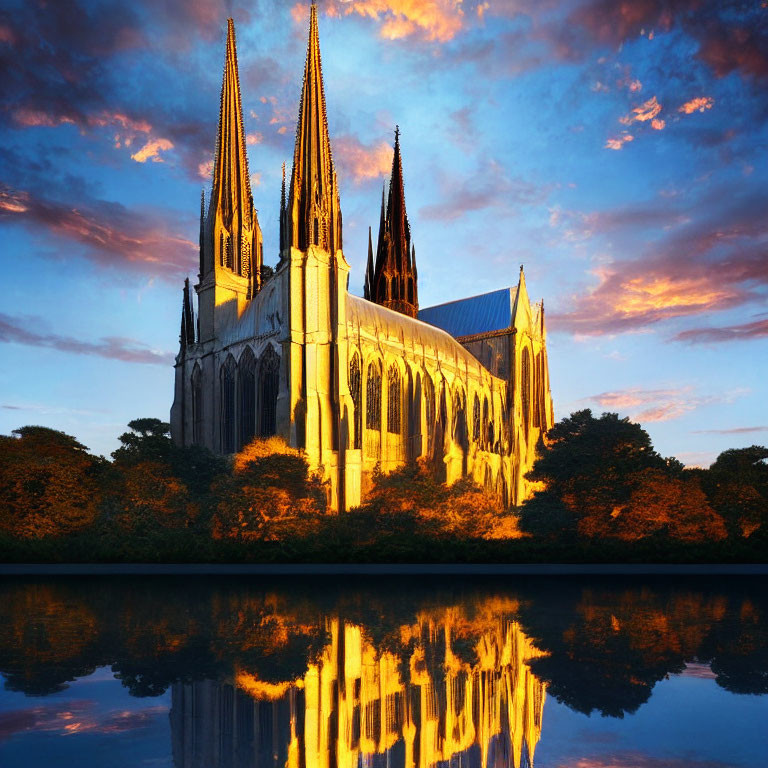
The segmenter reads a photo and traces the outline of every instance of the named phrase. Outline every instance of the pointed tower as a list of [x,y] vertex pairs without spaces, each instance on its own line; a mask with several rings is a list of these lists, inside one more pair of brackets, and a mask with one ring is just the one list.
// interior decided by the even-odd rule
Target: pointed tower
[[260,288],[263,251],[261,232],[253,204],[248,166],[238,70],[234,24],[229,18],[212,186],[207,215],[201,225],[200,283],[197,288],[199,298],[201,342],[216,338],[219,331],[239,318],[248,302]]
[[289,224],[287,245],[304,251],[311,245],[316,245],[333,255],[342,248],[342,226],[337,184],[329,139],[318,32],[316,7],[313,2],[310,11],[310,28],[302,91],[300,101],[293,166],[288,204]]
[[369,234],[368,253],[364,285],[364,298],[367,300],[371,300],[371,287],[373,283],[374,275],[373,249],[372,246],[372,234],[371,227],[369,227]]
[[414,318],[418,315],[418,297],[415,264],[415,250],[411,241],[411,233],[406,211],[402,165],[399,138],[399,127],[396,127],[392,169],[386,208],[382,197],[380,224],[375,271],[370,287],[370,300]]
[[183,295],[183,300],[180,335],[180,354],[185,354],[186,348],[196,342],[195,334],[194,317],[191,298],[189,279],[187,277],[184,282]]

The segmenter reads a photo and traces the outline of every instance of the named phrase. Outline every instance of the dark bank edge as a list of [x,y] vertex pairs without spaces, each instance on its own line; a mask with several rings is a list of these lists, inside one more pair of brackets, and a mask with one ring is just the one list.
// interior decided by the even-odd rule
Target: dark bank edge
[[382,575],[524,575],[528,576],[609,575],[723,575],[768,575],[768,564],[557,564],[286,564],[145,564],[141,563],[89,564],[14,564],[0,564],[0,576],[27,575],[159,575]]

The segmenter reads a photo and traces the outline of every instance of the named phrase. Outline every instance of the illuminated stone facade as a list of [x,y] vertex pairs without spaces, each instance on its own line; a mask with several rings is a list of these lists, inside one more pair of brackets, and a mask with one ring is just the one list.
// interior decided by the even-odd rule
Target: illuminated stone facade
[[375,648],[363,627],[334,618],[329,620],[330,641],[300,679],[282,682],[263,682],[246,670],[239,670],[230,682],[205,681],[173,684],[171,719],[174,760],[178,768],[215,768],[219,766],[273,768],[357,768],[363,766],[386,768],[430,768],[439,764],[464,765],[468,768],[519,768],[531,765],[541,733],[546,686],[533,675],[526,662],[541,655],[514,621],[500,619],[481,635],[474,648],[475,663],[464,662],[454,653],[450,618],[437,624],[426,620],[400,628],[400,641],[408,651],[401,653]]
[[185,287],[171,426],[178,444],[200,444],[220,453],[233,453],[256,436],[278,435],[305,452],[311,467],[326,481],[332,509],[349,509],[363,500],[377,464],[386,472],[409,460],[424,457],[449,484],[466,475],[499,494],[507,504],[519,504],[532,490],[524,475],[532,466],[538,441],[553,422],[543,304],[530,305],[522,267],[516,287],[419,311],[415,253],[406,212],[399,135],[396,140],[388,199],[382,205],[375,265],[371,241],[364,299],[348,293],[349,266],[342,251],[342,216],[328,130],[316,14],[313,6],[290,185],[287,197],[284,179],[280,216],[280,258],[273,275],[263,269],[262,236],[250,191],[233,24],[229,25],[213,185],[207,211],[203,200],[200,231],[200,270],[195,321],[190,286]]

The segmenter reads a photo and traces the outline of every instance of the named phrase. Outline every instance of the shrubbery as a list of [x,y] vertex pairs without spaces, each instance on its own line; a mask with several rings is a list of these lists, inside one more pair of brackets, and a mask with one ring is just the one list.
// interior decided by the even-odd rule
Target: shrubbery
[[199,447],[180,448],[170,441],[168,424],[152,418],[131,421],[110,461],[90,455],[73,437],[42,427],[25,427],[0,440],[0,558],[7,560],[327,562],[338,561],[470,561],[491,562],[567,560],[765,560],[768,531],[768,448],[754,447],[723,452],[709,470],[685,470],[678,460],[661,458],[640,426],[610,413],[597,418],[588,410],[572,414],[554,427],[529,478],[543,487],[518,510],[504,510],[498,499],[465,479],[449,487],[439,482],[427,462],[408,463],[389,474],[376,473],[373,489],[362,506],[340,516],[326,510],[326,488],[310,471],[304,455],[277,438],[256,440],[228,460]]

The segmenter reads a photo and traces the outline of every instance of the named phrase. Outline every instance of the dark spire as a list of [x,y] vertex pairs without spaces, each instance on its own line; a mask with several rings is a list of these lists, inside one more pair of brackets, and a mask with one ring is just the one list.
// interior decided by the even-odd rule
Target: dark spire
[[285,164],[283,161],[282,168],[282,184],[281,191],[280,214],[280,253],[282,258],[283,251],[289,246],[288,237],[288,223],[286,201],[286,185]]
[[380,224],[374,277],[370,284],[371,300],[415,318],[418,313],[418,302],[415,263],[415,251],[412,247],[410,227],[407,216],[404,191],[404,184],[398,126],[396,126],[392,169],[386,208],[382,197]]
[[180,344],[182,352],[190,345],[195,343],[195,329],[189,281],[187,277],[184,282],[180,340]]
[[341,216],[336,178],[329,139],[320,52],[316,7],[313,2],[310,9],[309,35],[302,92],[300,100],[293,165],[288,205],[290,224],[288,245],[304,251],[313,243],[333,254],[342,247]]
[[369,234],[368,253],[364,287],[364,299],[371,300],[371,289],[373,282],[374,274],[373,255],[371,227],[369,225]]

